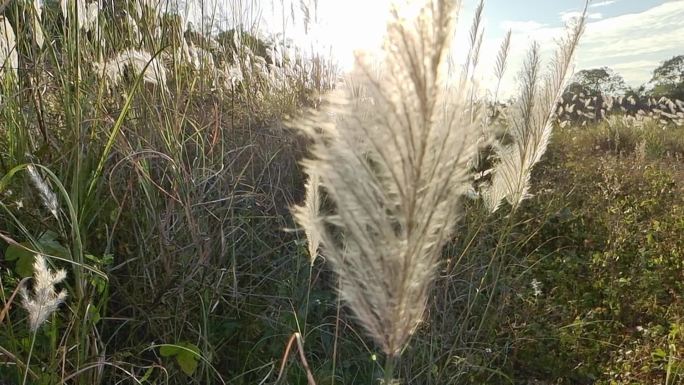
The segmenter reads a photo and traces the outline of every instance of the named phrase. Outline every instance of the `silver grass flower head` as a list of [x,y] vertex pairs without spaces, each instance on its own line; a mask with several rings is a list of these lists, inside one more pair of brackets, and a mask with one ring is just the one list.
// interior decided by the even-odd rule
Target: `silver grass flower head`
[[229,91],[235,89],[238,85],[244,81],[244,77],[241,68],[239,64],[233,64],[228,67],[224,67],[223,71],[224,73],[224,82],[225,86]]
[[60,7],[62,14],[62,16],[66,22],[67,18],[68,20],[69,1],[70,0],[60,0]]
[[0,80],[6,73],[11,73],[16,79],[17,75],[18,61],[18,56],[16,44],[16,36],[12,27],[12,26],[4,16],[0,14]]
[[304,230],[306,236],[311,266],[313,265],[317,257],[319,248],[321,243],[321,235],[319,231],[321,218],[320,217],[320,196],[319,192],[320,178],[316,173],[311,173],[305,186],[305,197],[304,204],[295,208],[293,212],[296,220]]
[[153,58],[151,54],[144,51],[128,49],[122,52],[112,59],[104,63],[94,63],[98,74],[103,74],[109,80],[112,85],[116,85],[120,80],[126,67],[131,68],[136,77],[142,73],[142,80],[147,83],[159,85],[165,88],[166,84],[166,70],[163,64],[157,58]]
[[44,41],[44,36],[42,26],[42,18],[43,0],[33,0],[32,22],[33,26],[34,39],[38,47],[42,48]]
[[77,17],[78,27],[79,30],[85,30],[88,20],[88,16],[87,5],[85,0],[75,0],[76,2]]
[[143,16],[143,5],[141,0],[134,0],[133,3],[138,19],[141,19]]
[[[98,2],[92,2],[87,5],[85,9],[85,13],[84,17],[83,28],[86,32],[91,31],[97,31],[99,28],[99,14],[101,6]],[[79,21],[81,17],[79,14]]]
[[143,10],[145,7],[149,8],[152,12],[156,14],[160,11],[160,7],[162,3],[167,3],[160,0],[135,0],[133,1],[139,20],[143,15]]
[[188,52],[188,63],[192,68],[196,70],[200,70],[201,68],[201,63],[199,54],[197,49],[192,42],[187,46]]
[[176,50],[176,58],[179,64],[180,63],[186,63],[190,61],[190,57],[189,46],[185,38],[181,38],[180,43]]
[[388,27],[382,72],[378,74],[362,61],[355,81],[363,83],[365,102],[354,97],[349,90],[340,87],[327,98],[326,108],[308,120],[302,120],[300,128],[314,140],[311,159],[304,162],[308,175],[319,175],[322,188],[335,206],[335,213],[314,222],[321,237],[322,252],[332,264],[340,280],[340,294],[366,331],[388,356],[397,356],[421,321],[436,271],[442,247],[453,233],[455,221],[459,218],[462,195],[468,190],[470,175],[468,163],[476,153],[481,111],[472,109],[469,100],[473,84],[466,79],[454,87],[445,87],[446,54],[454,28],[455,2],[444,0],[422,0],[417,8],[396,8],[393,21]]
[[497,210],[504,198],[515,208],[525,199],[529,197],[529,186],[532,169],[541,159],[547,148],[553,127],[552,121],[555,116],[555,106],[561,95],[570,74],[570,66],[580,38],[584,30],[585,18],[583,17],[568,27],[569,31],[566,37],[561,40],[550,69],[545,75],[541,74],[540,47],[534,42],[521,72],[520,81],[520,93],[509,116],[509,127],[508,134],[513,138],[512,143],[506,145],[496,144],[494,148],[498,162],[492,171],[492,183],[483,189],[482,194],[486,207],[492,212]]
[[140,41],[142,36],[139,29],[138,24],[135,19],[133,19],[126,11],[126,20],[128,25],[131,29],[135,41]]
[[61,269],[53,273],[48,267],[44,256],[40,255],[36,255],[33,266],[34,270],[33,284],[33,288],[30,293],[25,287],[21,287],[22,305],[28,313],[29,317],[29,326],[32,331],[37,330],[47,319],[66,299],[67,293],[64,289],[57,293],[55,289],[55,285],[63,281],[66,277],[66,271]]
[[187,49],[188,57],[187,56],[188,62],[192,68],[196,70],[206,69],[212,72],[215,68],[215,64],[213,56],[211,52],[195,45],[191,43],[188,45],[184,46],[184,50]]
[[27,170],[30,179],[34,186],[38,191],[43,204],[55,218],[58,218],[58,208],[59,210],[57,196],[47,182],[39,172],[34,165],[28,165]]

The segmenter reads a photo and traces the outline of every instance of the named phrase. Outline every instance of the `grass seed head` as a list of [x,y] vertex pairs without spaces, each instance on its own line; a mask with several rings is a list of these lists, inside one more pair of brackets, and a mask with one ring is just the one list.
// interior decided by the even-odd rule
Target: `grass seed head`
[[33,284],[33,288],[30,293],[26,288],[21,288],[22,301],[22,305],[27,311],[29,315],[29,326],[32,331],[36,331],[59,306],[65,301],[67,294],[64,289],[57,293],[55,289],[55,285],[63,281],[66,277],[66,271],[61,269],[53,273],[48,267],[44,256],[40,255],[36,255],[33,266],[34,270]]

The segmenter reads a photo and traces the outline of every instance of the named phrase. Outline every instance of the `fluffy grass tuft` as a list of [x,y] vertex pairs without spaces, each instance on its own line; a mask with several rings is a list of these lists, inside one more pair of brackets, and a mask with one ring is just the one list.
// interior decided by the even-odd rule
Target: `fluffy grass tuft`
[[58,308],[66,299],[68,293],[64,289],[57,293],[54,287],[66,278],[66,271],[60,269],[53,273],[48,267],[44,256],[37,254],[33,266],[34,272],[33,287],[30,293],[26,288],[22,287],[20,292],[22,296],[22,305],[28,313],[30,330],[35,331],[46,321],[51,314],[55,312]]
[[[309,175],[320,175],[322,186],[335,205],[336,211],[315,221],[323,243],[323,253],[333,264],[340,278],[340,293],[368,333],[389,357],[398,356],[421,320],[438,263],[441,247],[452,234],[453,225],[459,216],[459,201],[469,182],[468,163],[475,153],[479,127],[471,117],[478,114],[467,101],[468,92],[444,87],[445,61],[454,27],[455,3],[447,1],[425,1],[414,15],[408,16],[395,9],[388,29],[383,72],[379,74],[360,58],[355,81],[363,85],[365,101],[359,102],[358,90],[341,89],[329,98],[326,110],[303,125],[314,141],[311,158],[304,163]],[[326,120],[327,114],[334,114],[333,121]]]

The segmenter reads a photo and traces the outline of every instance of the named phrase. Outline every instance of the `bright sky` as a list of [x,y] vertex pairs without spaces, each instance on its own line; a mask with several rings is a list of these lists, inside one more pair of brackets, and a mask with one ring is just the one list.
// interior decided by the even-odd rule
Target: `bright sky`
[[[653,70],[663,61],[684,52],[684,0],[593,0],[589,8],[589,22],[576,59],[575,70],[607,66],[619,72],[630,86],[638,86],[650,80]],[[229,8],[241,3],[241,9],[261,8],[260,17],[271,30],[278,32],[282,30],[282,3],[290,15],[290,4],[294,2],[295,22],[288,20],[285,34],[304,45],[331,46],[333,55],[343,67],[349,68],[353,62],[353,49],[371,49],[380,45],[385,27],[390,0],[318,0],[318,21],[305,36],[302,26],[298,0],[215,0],[224,14],[231,14]],[[563,34],[563,24],[582,9],[585,0],[486,0],[484,14],[485,38],[483,42],[480,70],[483,74],[483,86],[492,86],[490,78],[499,45],[508,29],[513,30],[510,63],[502,88],[504,94],[511,94],[516,84],[515,78],[532,40],[538,41],[547,55],[555,48],[554,40]],[[464,47],[476,0],[464,0],[455,45]],[[247,18],[256,17],[252,11]]]

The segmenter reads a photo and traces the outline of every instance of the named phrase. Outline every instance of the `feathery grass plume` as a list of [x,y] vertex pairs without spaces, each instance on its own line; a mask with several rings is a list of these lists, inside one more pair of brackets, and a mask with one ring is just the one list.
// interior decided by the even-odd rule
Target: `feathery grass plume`
[[9,73],[13,74],[14,78],[17,78],[18,56],[16,48],[16,37],[12,26],[3,15],[0,15],[0,78]]
[[143,9],[147,8],[154,14],[158,14],[162,9],[162,5],[168,3],[160,0],[134,0],[133,3],[139,20],[143,17]]
[[27,170],[30,179],[38,191],[42,202],[45,206],[55,218],[58,218],[58,205],[57,196],[44,178],[40,174],[34,165],[28,165]]
[[95,68],[100,75],[104,75],[112,85],[118,84],[122,78],[124,70],[128,67],[132,70],[135,76],[137,76],[142,73],[142,80],[148,83],[166,87],[166,70],[162,63],[157,58],[153,58],[151,54],[144,51],[128,49],[119,54],[114,58],[104,63],[95,63]]
[[48,267],[44,256],[40,255],[36,255],[33,265],[34,270],[33,287],[31,294],[25,287],[21,287],[22,305],[27,311],[29,315],[29,326],[32,331],[36,331],[47,319],[65,300],[67,296],[66,290],[61,290],[58,294],[55,290],[55,285],[66,279],[66,271],[61,269],[53,273]]
[[470,47],[465,64],[466,69],[465,73],[473,76],[477,67],[479,60],[479,55],[483,37],[484,35],[484,31],[481,27],[482,21],[482,15],[484,8],[484,0],[480,0],[476,9],[472,25],[469,33]]
[[509,127],[508,133],[512,138],[512,144],[495,144],[495,150],[498,163],[494,166],[491,184],[483,189],[482,194],[486,206],[492,212],[497,210],[504,198],[515,208],[528,196],[529,183],[532,169],[545,153],[552,130],[552,121],[556,110],[555,106],[560,97],[568,78],[570,65],[585,25],[585,15],[570,25],[568,35],[559,42],[559,46],[549,70],[543,77],[541,73],[541,63],[538,44],[534,43],[529,53],[521,73],[521,93],[514,106],[508,123]]
[[[78,25],[78,28],[86,31],[96,30],[98,27],[98,22],[99,12],[102,7],[102,0],[97,0],[86,4],[86,0],[73,0],[73,9],[70,0],[61,0],[60,5],[62,16],[65,21],[69,20],[69,12],[76,12],[75,19]],[[38,2],[42,0],[34,0]]]
[[67,18],[68,20],[69,1],[70,0],[60,0],[60,7],[62,14],[62,16],[66,22]]
[[361,68],[354,81],[362,83],[368,98],[363,102],[350,96],[348,90],[339,89],[328,97],[326,109],[300,125],[313,138],[312,158],[303,162],[309,175],[319,175],[322,187],[335,205],[336,212],[313,221],[321,238],[323,252],[332,263],[340,279],[340,294],[368,333],[389,357],[397,356],[421,320],[443,243],[452,235],[453,225],[459,215],[459,204],[469,180],[468,162],[475,154],[479,125],[471,117],[468,80],[458,90],[443,85],[447,51],[453,31],[457,2],[446,0],[423,0],[412,16],[406,14],[416,8],[395,7],[387,30],[383,73],[378,75],[363,63],[362,56],[357,60]]
[[497,57],[495,67],[495,77],[497,80],[497,84],[495,89],[494,98],[494,103],[497,103],[499,88],[500,90],[500,85],[505,73],[507,65],[509,55],[512,31],[509,29],[500,47]]
[[319,189],[320,183],[320,178],[316,173],[311,173],[305,186],[305,198],[303,206],[298,206],[293,209],[293,213],[296,220],[304,230],[306,236],[311,266],[315,262],[321,242],[320,224],[315,221],[320,220],[320,193]]
[[125,12],[127,24],[131,30],[132,36],[136,42],[140,42],[142,38],[142,33],[141,35],[140,29],[137,22],[136,21],[128,12]]
[[200,70],[205,69],[210,72],[215,70],[215,64],[213,56],[211,52],[205,49],[196,46],[191,42],[190,44],[183,47],[184,52],[187,46],[187,52],[188,56],[187,59],[192,68],[199,71]]
[[83,22],[79,23],[86,32],[91,31],[97,31],[99,28],[99,16],[101,5],[98,1],[96,1],[86,5],[85,10],[84,8],[85,13],[83,16],[79,14],[79,21],[83,18]]
[[242,71],[239,65],[234,64],[223,68],[224,83],[224,87],[229,91],[233,91],[239,84],[243,82],[244,79]]
[[38,47],[42,48],[44,41],[44,36],[42,26],[42,18],[43,0],[33,0],[32,19],[32,23],[33,33],[34,39]]

